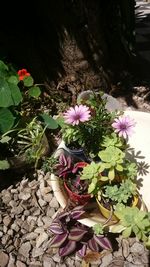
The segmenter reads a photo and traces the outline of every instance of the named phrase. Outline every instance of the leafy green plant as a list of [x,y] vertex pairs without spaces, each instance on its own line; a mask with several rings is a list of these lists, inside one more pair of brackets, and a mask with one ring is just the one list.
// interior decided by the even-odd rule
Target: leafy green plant
[[125,156],[125,154],[122,150],[117,147],[113,146],[110,146],[106,148],[106,149],[99,152],[98,155],[102,161],[102,166],[103,164],[104,169],[108,170],[108,176],[109,180],[113,180],[115,177],[115,170],[122,172],[123,170],[123,164]]
[[90,109],[92,116],[92,118],[91,118],[83,124],[79,123],[79,124],[74,126],[74,125],[64,123],[61,130],[63,139],[68,146],[72,146],[73,143],[77,147],[82,147],[88,155],[92,158],[96,157],[101,146],[104,136],[108,135],[112,130],[111,123],[116,115],[116,113],[109,113],[105,106],[106,102],[103,98],[102,100],[103,93],[101,92],[96,94],[92,93],[90,96],[90,98],[83,102],[90,108]]
[[44,143],[44,135],[46,127],[43,129],[42,125],[38,122],[36,118],[34,118],[31,122],[27,124],[25,128],[21,129],[18,133],[18,138],[17,142],[19,146],[20,151],[19,154],[24,154],[25,152],[25,155],[29,162],[35,162],[35,168],[37,165],[39,160],[42,156],[45,150],[45,147],[46,143]]
[[150,213],[145,211],[140,210],[136,207],[124,207],[119,205],[117,206],[116,207],[115,214],[119,219],[120,221],[118,226],[114,226],[112,230],[113,230],[113,232],[117,231],[120,227],[121,230],[121,228],[123,229],[122,234],[124,238],[125,238],[129,237],[133,232],[137,238],[148,244],[150,233]]
[[123,180],[120,184],[110,185],[108,185],[104,186],[104,191],[103,196],[110,202],[127,204],[128,200],[132,200],[133,196],[137,194],[137,188],[136,184],[131,181],[130,179],[125,179],[127,180]]

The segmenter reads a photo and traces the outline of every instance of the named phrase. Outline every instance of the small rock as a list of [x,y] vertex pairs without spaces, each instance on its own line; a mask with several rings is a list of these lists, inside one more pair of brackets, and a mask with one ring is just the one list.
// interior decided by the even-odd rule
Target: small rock
[[10,238],[11,237],[7,234],[3,235],[3,236],[1,240],[1,243],[4,245],[6,245],[8,242]]
[[40,215],[41,212],[39,208],[35,208],[37,209],[34,209],[33,214],[32,212],[33,216],[37,216]]
[[44,251],[42,248],[33,248],[32,252],[32,256],[33,258],[43,255]]
[[[58,252],[53,256],[53,260],[58,263],[62,260],[61,259],[58,253]],[[71,259],[69,258],[65,259],[67,260],[68,266],[74,266],[70,264],[69,263],[68,261],[70,261],[71,264]]]
[[11,200],[12,196],[9,192],[5,191],[7,192],[2,196],[2,201],[6,204],[8,204]]
[[19,203],[13,200],[12,199],[9,203],[9,205],[13,208],[17,206],[18,204]]
[[11,229],[10,228],[7,232],[8,235],[13,236],[14,235],[14,231]]
[[41,216],[40,216],[37,221],[37,225],[40,227],[43,226],[43,222]]
[[[54,260],[53,259],[49,257],[44,255],[43,260],[43,267],[51,267],[49,266],[54,267],[56,266]],[[71,266],[70,265],[70,267],[71,267]]]
[[4,225],[8,227],[10,224],[12,220],[12,218],[7,215],[3,218],[3,221]]
[[26,264],[19,260],[17,260],[16,265],[16,267],[26,267]]
[[38,233],[32,232],[30,233],[28,233],[22,236],[22,240],[25,241],[36,239],[38,235]]
[[55,214],[55,209],[50,207],[48,207],[46,212],[46,216],[51,217]]
[[131,253],[137,253],[142,255],[144,252],[144,246],[138,242],[135,242],[131,247],[130,249]]
[[0,265],[1,263],[0,267],[4,267],[7,266],[9,260],[9,256],[5,253],[2,251],[0,253]]
[[25,257],[27,257],[25,258],[29,257],[29,253],[31,249],[31,245],[30,242],[27,242],[23,243],[19,249],[19,253]]
[[60,207],[59,206],[58,202],[55,197],[53,197],[49,204],[51,208],[52,207],[56,209]]
[[30,211],[29,210],[25,210],[24,212],[24,216],[29,216],[30,215]]
[[41,235],[37,237],[36,242],[36,248],[39,248],[44,241],[48,240],[48,236],[47,233],[44,232],[40,234]]
[[2,223],[2,215],[0,213],[0,223]]
[[40,198],[38,201],[39,205],[42,207],[43,207],[47,204],[46,201]]
[[50,226],[51,222],[50,218],[46,216],[45,215],[42,219],[44,223],[47,227]]
[[141,259],[144,264],[148,264],[149,262],[149,251],[148,253],[144,252],[141,258]]
[[[49,203],[51,202],[53,198],[53,195],[51,193],[47,193],[49,194],[43,195],[44,200]],[[53,203],[54,202],[52,202],[52,203]],[[52,207],[52,206],[51,205],[51,207]]]
[[15,231],[15,232],[19,232],[20,228],[16,222],[15,222],[11,225],[11,229]]
[[111,253],[106,255],[102,258],[102,262],[101,267],[105,267],[109,266],[109,265],[112,261],[113,258]]
[[8,228],[4,225],[3,226],[3,232],[6,233],[7,233]]
[[19,238],[15,238],[14,243],[15,248],[18,249],[20,245],[21,239]]
[[13,251],[14,250],[14,246],[12,245],[11,245],[7,247],[7,252],[9,253]]
[[28,193],[21,192],[19,195],[19,199],[26,201],[27,200],[32,196],[30,195],[32,194]]
[[[9,262],[7,267],[16,267],[15,262],[15,258],[10,252],[9,257]],[[7,249],[8,251],[8,248]]]
[[122,249],[123,255],[126,259],[128,257],[129,253],[129,243],[127,239],[122,239]]
[[23,222],[21,227],[27,231],[29,231],[29,223],[28,225],[27,221],[25,221]]
[[13,207],[11,210],[11,212],[18,215],[22,213],[23,211],[23,209],[21,205],[16,206],[18,207]]
[[3,235],[3,232],[1,230],[0,232],[0,237],[4,236]]
[[42,227],[38,227],[33,231],[36,233],[43,233],[44,232],[44,228]]

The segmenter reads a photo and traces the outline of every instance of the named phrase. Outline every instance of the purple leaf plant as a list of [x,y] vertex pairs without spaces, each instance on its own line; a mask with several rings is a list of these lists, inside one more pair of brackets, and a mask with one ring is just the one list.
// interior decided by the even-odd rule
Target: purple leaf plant
[[91,227],[88,227],[82,224],[77,221],[85,212],[84,210],[84,206],[79,206],[67,211],[65,210],[57,215],[54,219],[50,226],[49,230],[52,234],[52,237],[50,242],[50,246],[59,249],[59,254],[62,258],[70,254],[77,252],[80,257],[84,257],[86,254],[87,249],[90,250],[98,252],[104,249],[107,250],[111,250],[112,248],[111,244],[108,238],[104,235],[96,235]]

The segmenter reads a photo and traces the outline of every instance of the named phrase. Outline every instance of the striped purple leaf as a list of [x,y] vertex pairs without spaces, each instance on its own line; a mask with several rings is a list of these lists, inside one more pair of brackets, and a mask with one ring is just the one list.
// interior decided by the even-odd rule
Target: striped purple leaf
[[50,227],[49,229],[52,233],[57,234],[63,234],[65,231],[62,226],[61,223],[57,222],[53,222]]
[[86,253],[87,247],[87,245],[85,243],[80,250],[79,249],[77,253],[80,257],[84,257]]
[[79,228],[77,227],[75,227],[71,229],[68,237],[69,240],[80,241],[84,235],[86,232],[87,234],[87,231]]
[[52,238],[49,245],[52,247],[56,247],[56,248],[61,246],[67,238],[68,237],[68,233],[63,233],[65,234],[57,235],[53,237]]
[[76,211],[72,211],[71,214],[73,219],[78,219],[86,212],[83,210],[74,210]]
[[63,257],[68,255],[74,252],[76,248],[76,241],[68,240],[70,241],[66,242],[66,245],[60,248],[59,251],[59,256]]
[[103,237],[100,235],[94,235],[94,238],[95,240],[102,249],[108,249],[108,250],[112,249],[111,243],[110,242],[108,238],[103,236]]
[[97,251],[98,253],[99,249],[99,246],[95,239],[93,238],[92,238],[88,241],[88,245],[89,249],[91,249],[93,251]]

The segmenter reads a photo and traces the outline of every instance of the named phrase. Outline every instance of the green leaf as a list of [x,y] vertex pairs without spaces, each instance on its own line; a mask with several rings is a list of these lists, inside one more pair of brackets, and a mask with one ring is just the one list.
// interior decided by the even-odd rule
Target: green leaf
[[117,164],[116,167],[117,170],[121,172],[123,171],[123,167],[119,164]]
[[64,125],[64,118],[60,116],[59,115],[56,119],[57,122],[60,127],[63,127]]
[[18,77],[14,75],[13,75],[8,78],[8,82],[13,84],[17,85],[19,81]]
[[5,170],[9,168],[10,166],[7,160],[0,160],[0,170]]
[[132,231],[132,227],[129,227],[125,229],[122,233],[124,238],[127,238],[131,235]]
[[119,224],[117,225],[115,225],[111,227],[111,232],[114,233],[121,233],[125,228],[123,225]]
[[24,86],[28,87],[33,86],[34,81],[32,77],[30,76],[28,76],[23,79]]
[[57,129],[58,127],[58,123],[55,121],[57,120],[55,120],[49,115],[45,114],[41,114],[40,117],[42,117],[43,120],[45,125],[48,127],[46,128],[53,129]]
[[11,129],[13,127],[15,119],[13,115],[10,111],[9,109],[5,108],[0,108],[0,132],[4,133]]
[[7,136],[2,136],[0,142],[1,143],[8,143],[11,139],[11,137]]
[[19,88],[16,84],[10,83],[10,89],[13,101],[15,106],[16,106],[21,102],[23,98],[22,99],[22,95]]
[[0,78],[0,107],[8,107],[12,105],[13,105],[13,99],[12,101],[11,91],[8,83],[2,78]]
[[114,179],[115,175],[114,168],[113,167],[109,170],[108,175],[109,179],[112,180]]
[[30,88],[28,92],[29,96],[37,99],[40,95],[41,93],[41,91],[39,87],[38,86],[34,86]]
[[6,64],[1,60],[0,61],[0,71],[3,70],[1,71],[5,70],[8,71],[8,68]]

